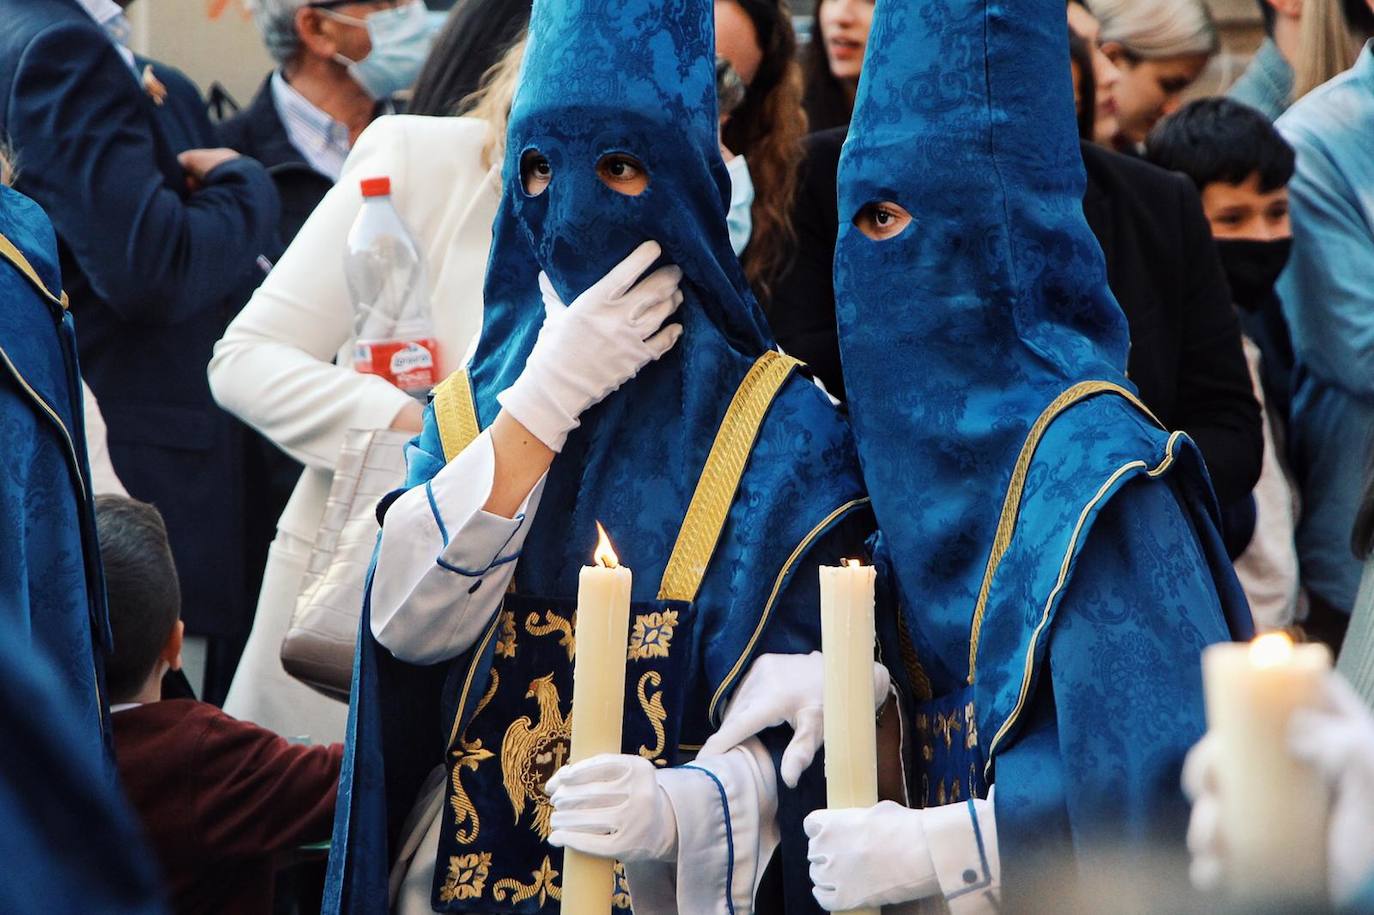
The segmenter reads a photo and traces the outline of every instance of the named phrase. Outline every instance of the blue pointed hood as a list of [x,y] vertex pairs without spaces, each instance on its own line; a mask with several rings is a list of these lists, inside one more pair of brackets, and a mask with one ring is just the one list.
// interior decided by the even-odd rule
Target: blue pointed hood
[[[519,376],[544,318],[536,274],[544,269],[564,302],[570,302],[647,239],[661,243],[664,260],[682,267],[684,302],[676,316],[685,333],[673,351],[584,415],[549,474],[539,518],[527,544],[525,553],[558,550],[559,560],[520,564],[521,587],[546,595],[566,591],[578,565],[561,559],[563,551],[584,563],[594,544],[596,519],[625,547],[625,558],[636,570],[636,586],[653,591],[716,428],[738,383],[755,359],[774,344],[731,246],[726,221],[730,182],[718,149],[713,8],[709,0],[535,0],[524,66],[512,107],[503,172],[503,199],[496,219],[485,293],[484,330],[469,369],[480,423],[486,427],[500,410],[495,397]],[[610,189],[597,175],[597,163],[613,153],[631,155],[648,170],[649,187],[636,197]],[[550,184],[538,195],[527,194],[521,179],[521,160],[530,153],[544,157],[551,170]],[[630,498],[624,480],[652,475],[652,495]]]
[[[922,637],[933,647],[933,680],[956,683],[968,675],[957,659],[967,658],[970,622],[1016,458],[1034,421],[1060,393],[1081,381],[1098,380],[1126,386],[1127,329],[1124,317],[1107,287],[1101,251],[1080,208],[1085,180],[1076,132],[1063,5],[1059,0],[878,0],[855,111],[839,167],[840,231],[835,264],[837,311],[847,392],[867,485],[907,603],[922,608]],[[867,205],[884,201],[898,204],[914,217],[902,233],[880,242],[867,237],[854,223]]]

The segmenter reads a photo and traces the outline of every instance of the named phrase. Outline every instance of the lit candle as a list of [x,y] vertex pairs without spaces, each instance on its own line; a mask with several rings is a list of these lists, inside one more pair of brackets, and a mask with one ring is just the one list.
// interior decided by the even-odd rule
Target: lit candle
[[1288,749],[1288,724],[1293,710],[1316,703],[1321,682],[1331,667],[1331,654],[1324,644],[1295,644],[1282,632],[1261,635],[1250,644],[1222,643],[1208,647],[1202,655],[1209,729],[1215,740],[1217,788],[1221,804],[1220,837],[1226,848],[1226,884],[1232,895],[1253,900],[1298,899],[1312,901],[1326,898],[1326,854],[1329,793],[1319,775],[1293,757]]
[[[875,569],[847,559],[843,567],[820,567],[821,627],[824,674],[824,735],[828,809],[866,808],[877,804],[876,726],[873,697]],[[855,911],[877,915],[878,908]]]
[[[580,573],[575,626],[575,645],[570,762],[578,762],[603,753],[619,753],[621,749],[627,646],[632,575],[630,569],[620,566],[606,533],[598,522],[598,543],[595,553],[595,565],[583,568]],[[614,861],[566,850],[564,857],[561,911],[566,915],[608,915],[614,890]]]

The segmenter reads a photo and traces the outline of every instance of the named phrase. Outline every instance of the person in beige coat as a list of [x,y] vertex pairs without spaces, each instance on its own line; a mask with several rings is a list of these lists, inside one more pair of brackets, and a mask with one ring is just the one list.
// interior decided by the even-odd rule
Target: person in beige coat
[[386,116],[369,125],[349,155],[340,178],[217,345],[209,369],[212,392],[219,403],[306,466],[282,517],[270,552],[253,628],[223,709],[230,714],[283,734],[331,743],[343,738],[348,709],[287,676],[279,655],[331,485],[335,462],[348,429],[391,429],[419,432],[421,409],[417,401],[378,377],[356,373],[351,367],[354,316],[343,273],[345,238],[361,206],[360,179],[384,175],[391,177],[393,203],[417,241],[427,262],[433,323],[440,346],[440,378],[459,367],[481,324],[483,279],[500,189],[499,170],[488,166],[489,122],[476,118]]

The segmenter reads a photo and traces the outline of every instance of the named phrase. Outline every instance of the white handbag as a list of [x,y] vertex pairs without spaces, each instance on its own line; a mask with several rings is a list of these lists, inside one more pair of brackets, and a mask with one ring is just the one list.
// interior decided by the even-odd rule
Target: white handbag
[[368,569],[379,530],[375,512],[381,498],[404,483],[405,469],[404,447],[412,435],[392,430],[348,430],[340,452],[328,498],[290,624],[281,646],[281,662],[287,673],[325,695],[348,702],[355,646]]

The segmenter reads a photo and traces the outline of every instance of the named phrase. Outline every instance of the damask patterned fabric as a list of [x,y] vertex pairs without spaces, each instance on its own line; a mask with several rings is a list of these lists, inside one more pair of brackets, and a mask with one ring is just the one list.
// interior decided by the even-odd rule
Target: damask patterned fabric
[[[57,296],[62,290],[55,236],[46,215],[32,200],[0,185],[0,232],[16,253],[0,259],[0,448],[5,457],[0,474],[0,518],[5,526],[0,543],[0,623],[6,640],[43,655],[75,690],[84,716],[78,745],[70,749],[93,776],[115,777],[108,753],[108,698],[104,694],[104,660],[111,643],[95,531],[89,467],[85,447],[82,398],[72,317],[47,295]],[[27,278],[14,262],[16,255],[32,266],[37,283]]]
[[[683,271],[682,338],[676,348],[585,415],[551,468],[515,573],[520,633],[528,637],[528,613],[568,606],[576,594],[578,571],[590,561],[600,520],[633,573],[636,614],[680,612],[672,652],[688,659],[678,674],[663,668],[665,696],[682,695],[682,712],[667,718],[665,764],[683,762],[708,735],[751,659],[764,652],[807,652],[819,646],[818,566],[859,554],[872,526],[847,425],[820,391],[795,373],[784,382],[759,429],[702,584],[690,609],[657,600],[660,583],[718,428],[743,378],[773,343],[729,242],[726,217],[730,187],[717,142],[712,4],[704,0],[539,0],[534,7],[524,70],[512,110],[503,201],[494,228],[482,338],[469,367],[479,424],[487,427],[500,410],[496,398],[521,372],[545,314],[535,278],[544,269],[565,301],[571,301],[644,240],[654,239]],[[375,912],[386,891],[386,823],[396,826],[426,770],[457,751],[464,759],[478,732],[501,734],[522,716],[533,722],[558,718],[535,708],[535,698],[513,688],[474,710],[503,663],[496,635],[445,667],[423,671],[400,664],[373,641],[366,613],[362,626],[327,910]],[[561,853],[539,839],[527,860],[486,861],[474,845],[460,849],[472,823],[461,818],[445,824],[436,881],[435,906],[454,911],[552,911],[558,895],[502,883],[507,873],[519,874],[523,887],[555,885]],[[812,910],[800,818],[820,803],[818,766],[799,789],[782,797],[786,859],[797,872],[787,883],[802,911]],[[637,197],[607,189],[596,174],[597,161],[608,152],[628,153],[646,165],[650,186]],[[409,454],[409,486],[425,482],[445,464],[432,407]],[[546,191],[533,198],[520,186],[520,159],[531,148],[548,158],[554,178]],[[504,790],[493,802],[506,819],[483,818],[483,830],[530,829],[524,819],[512,826]],[[471,767],[455,774],[472,785]]]
[[[1135,401],[1125,374],[1126,322],[1107,287],[1102,256],[1082,216],[1083,171],[1075,128],[1062,7],[1052,0],[879,0],[854,117],[840,164],[840,234],[836,257],[837,311],[849,402],[865,476],[881,532],[879,550],[893,573],[906,631],[887,625],[888,656],[908,656],[899,677],[914,693],[938,700],[917,712],[952,728],[955,695],[973,712],[959,721],[996,785],[997,818],[1008,901],[1034,878],[1029,848],[1067,855],[1094,842],[1182,841],[1184,813],[1177,775],[1185,751],[1203,730],[1199,652],[1209,642],[1248,633],[1248,611],[1215,532],[1215,501],[1197,452],[1186,438],[1161,431]],[[897,203],[914,217],[903,232],[885,240],[872,240],[854,224],[867,204]],[[930,754],[963,771],[921,771],[935,799],[982,788],[967,772],[969,754]],[[1039,446],[1017,472],[1018,457],[1042,414]],[[1004,513],[1005,496],[1015,486],[1020,510]],[[1068,823],[1056,846],[1055,816]]]

